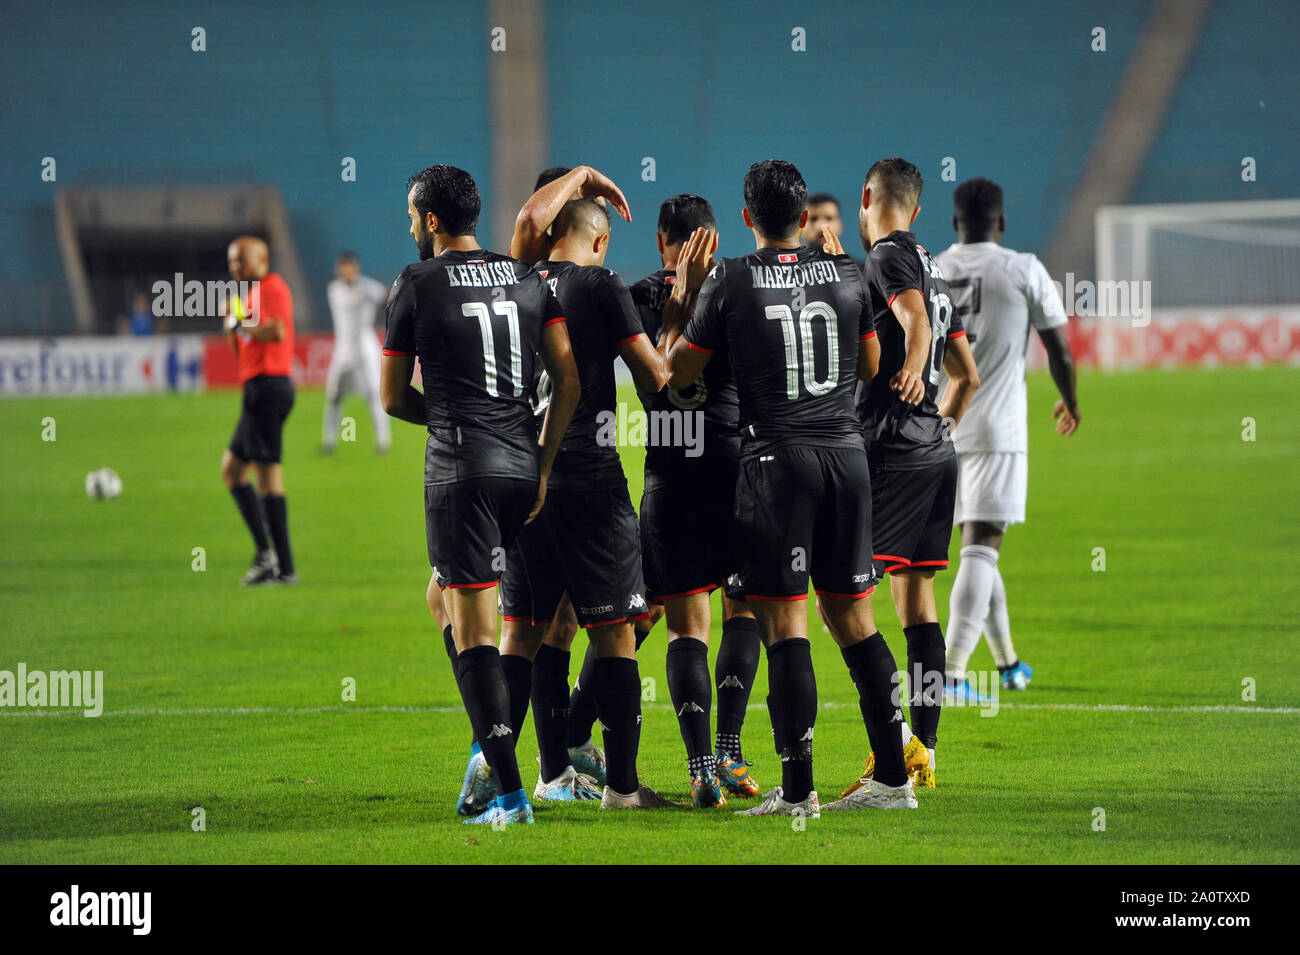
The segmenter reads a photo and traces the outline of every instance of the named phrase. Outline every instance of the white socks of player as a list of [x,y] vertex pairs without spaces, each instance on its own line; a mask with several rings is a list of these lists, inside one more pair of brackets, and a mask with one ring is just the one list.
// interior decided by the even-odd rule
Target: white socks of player
[[1012,642],[1005,587],[999,571],[995,567],[988,615],[984,623],[984,632],[996,664],[1000,667],[1007,667],[1019,660]]
[[[959,565],[950,598],[950,615],[946,633],[947,647],[945,674],[951,680],[964,680],[969,658],[978,642],[990,610],[990,604],[996,581],[999,588],[1001,584],[997,566],[999,554],[997,549],[982,545],[968,545],[961,548]],[[1003,612],[1005,618],[1005,591],[1003,590]],[[1009,625],[1005,632],[1009,635]]]

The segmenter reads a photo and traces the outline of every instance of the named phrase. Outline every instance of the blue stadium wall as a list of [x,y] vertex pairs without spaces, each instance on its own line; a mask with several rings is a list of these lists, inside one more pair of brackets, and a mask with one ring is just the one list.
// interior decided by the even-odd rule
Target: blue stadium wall
[[[986,174],[1007,186],[1008,244],[1040,250],[1049,239],[1151,5],[1145,2],[974,4],[953,0],[897,5],[656,2],[653,6],[551,1],[544,6],[551,162],[596,164],[618,180],[629,196],[635,222],[617,227],[608,264],[633,279],[657,266],[652,232],[657,205],[666,195],[689,190],[708,196],[719,212],[725,255],[751,247],[739,218],[742,176],[751,161],[775,155],[799,164],[811,188],[832,191],[852,209],[868,162],[898,153],[920,164],[928,180],[917,235],[933,248],[948,243],[952,183],[941,180],[943,157],[953,157],[957,179]],[[42,156],[58,160],[58,185],[272,183],[283,194],[319,309],[335,252],[355,248],[371,274],[388,281],[412,257],[404,212],[404,178],[417,166],[441,160],[473,170],[491,204],[488,15],[478,3],[376,4],[373,10],[330,0],[302,5],[226,4],[199,9],[135,3],[26,5],[12,10],[0,45],[5,65],[4,151],[0,154],[0,292],[11,300],[0,333],[71,330],[72,320],[53,228],[52,184],[40,180]],[[1300,5],[1218,0],[1133,197],[1137,202],[1295,196],[1300,110],[1294,63]],[[34,315],[39,295],[53,296],[53,327],[17,327],[13,314]],[[1236,173],[1245,154],[1259,159],[1259,181],[1244,185]],[[341,182],[340,159],[357,158],[357,182]],[[1107,29],[1106,53],[1089,48],[1094,25]],[[190,30],[206,29],[207,52],[190,51]],[[807,53],[791,51],[793,28],[805,30]],[[654,160],[655,181],[641,179],[646,157]]]

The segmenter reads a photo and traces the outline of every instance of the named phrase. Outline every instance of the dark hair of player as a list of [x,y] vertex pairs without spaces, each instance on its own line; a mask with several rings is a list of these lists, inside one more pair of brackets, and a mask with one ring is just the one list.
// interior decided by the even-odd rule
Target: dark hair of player
[[481,208],[480,194],[472,176],[464,170],[440,163],[421,170],[407,180],[408,191],[414,189],[412,201],[421,218],[432,212],[450,236],[473,235],[476,229]]
[[976,177],[965,181],[958,185],[953,194],[955,217],[969,229],[976,232],[984,232],[996,225],[1003,212],[1003,190],[998,184],[986,178]]
[[753,164],[745,176],[744,185],[745,204],[755,227],[761,235],[772,238],[784,238],[796,229],[807,204],[807,189],[804,179],[793,164],[779,160],[768,160]]
[[580,235],[591,238],[610,232],[610,218],[604,207],[593,198],[581,198],[568,201],[561,209],[554,222],[554,232],[555,236]]
[[892,157],[878,161],[870,167],[864,180],[864,184],[876,183],[875,195],[885,202],[907,207],[915,206],[919,201],[923,186],[923,176],[916,166],[900,157]]
[[539,173],[535,182],[533,191],[535,192],[543,187],[567,174],[572,171],[570,167],[558,166],[552,166],[545,169]]
[[827,192],[822,191],[809,194],[807,201],[807,207],[811,207],[828,203],[835,204],[838,213],[840,209],[840,204],[837,198],[833,195]]
[[350,250],[346,250],[339,253],[336,258],[336,263],[340,264],[346,262],[359,263],[359,259],[355,252]]
[[672,245],[686,241],[699,228],[716,229],[716,218],[711,205],[703,198],[694,194],[679,194],[665,200],[660,207],[657,230],[664,235],[665,244]]

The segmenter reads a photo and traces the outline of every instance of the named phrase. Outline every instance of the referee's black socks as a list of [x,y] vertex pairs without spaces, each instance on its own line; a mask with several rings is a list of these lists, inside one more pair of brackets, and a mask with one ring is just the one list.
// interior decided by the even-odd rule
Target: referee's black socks
[[817,691],[811,656],[811,647],[807,638],[788,638],[771,644],[768,651],[769,679],[772,697],[777,705],[773,715],[782,766],[782,781],[783,797],[787,802],[798,803],[807,798],[813,787],[813,732],[817,709]]
[[270,533],[278,558],[281,575],[294,574],[294,565],[290,547],[287,523],[287,503],[284,495],[268,494],[262,498]]
[[899,706],[896,662],[882,635],[877,631],[865,640],[840,650],[859,695],[859,704],[875,759],[874,779],[888,786],[903,786],[908,778],[904,765],[901,735],[895,724],[902,724],[902,714]]
[[457,673],[460,692],[486,761],[498,777],[501,794],[511,793],[523,788],[515,754],[516,733],[511,724],[510,696],[498,649],[490,644],[467,648],[458,655]]
[[253,538],[259,555],[269,547],[266,525],[260,500],[251,484],[247,483],[231,487],[231,494]]

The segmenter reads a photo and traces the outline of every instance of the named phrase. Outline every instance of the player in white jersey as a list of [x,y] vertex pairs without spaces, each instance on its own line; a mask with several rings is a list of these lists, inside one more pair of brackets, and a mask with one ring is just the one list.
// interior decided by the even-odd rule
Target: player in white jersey
[[376,317],[387,299],[388,288],[378,281],[361,274],[359,261],[353,252],[343,252],[336,259],[334,280],[329,283],[327,293],[334,329],[334,348],[327,376],[322,449],[326,454],[334,451],[339,433],[340,413],[346,382],[367,401],[375,430],[377,450],[381,454],[387,452],[391,442],[390,422],[382,407],[379,388],[381,349],[374,329]]
[[1025,521],[1027,486],[1027,409],[1025,357],[1030,327],[1036,330],[1046,348],[1050,372],[1061,396],[1053,409],[1059,435],[1072,435],[1079,425],[1074,363],[1064,332],[1068,320],[1058,291],[1038,257],[1003,247],[1000,243],[1005,226],[1002,189],[990,180],[977,178],[961,183],[954,192],[956,243],[937,257],[970,340],[982,384],[953,434],[960,466],[954,520],[962,529],[961,559],[951,595],[945,682],[946,693],[974,703],[981,697],[966,680],[966,665],[982,631],[986,635],[1005,689],[1025,689],[1033,670],[1018,659],[1011,637],[1005,589],[998,567],[999,551],[1007,526]]

